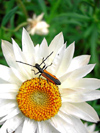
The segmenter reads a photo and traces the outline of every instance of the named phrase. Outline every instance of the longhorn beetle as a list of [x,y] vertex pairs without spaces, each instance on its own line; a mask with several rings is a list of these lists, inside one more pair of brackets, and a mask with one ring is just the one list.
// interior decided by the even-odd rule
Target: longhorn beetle
[[[38,71],[39,72],[35,73],[35,70],[31,69],[33,70],[35,75],[39,74],[40,72],[39,78],[41,75],[47,79],[47,81],[49,81],[57,85],[61,85],[61,83],[57,77],[53,75],[45,69],[49,68],[48,67],[52,65],[52,62],[50,65],[46,66],[45,62],[48,58],[49,57],[53,54],[53,50],[45,59],[43,57],[41,64],[36,63],[35,66],[31,65],[30,64],[19,61],[15,61],[17,62],[31,66],[36,68]],[[41,65],[44,64],[44,65],[42,68]]]

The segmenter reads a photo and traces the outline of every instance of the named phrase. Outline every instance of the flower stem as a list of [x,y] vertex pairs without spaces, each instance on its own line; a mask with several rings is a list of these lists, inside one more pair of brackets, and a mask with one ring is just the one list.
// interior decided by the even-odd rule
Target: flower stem
[[27,18],[28,18],[28,14],[26,9],[22,1],[20,0],[16,0],[17,2],[17,3],[21,9],[24,13],[26,17]]
[[22,23],[16,27],[16,28],[12,30],[4,27],[2,27],[5,31],[16,32],[17,31],[22,27],[26,26],[27,24],[27,22],[24,22]]

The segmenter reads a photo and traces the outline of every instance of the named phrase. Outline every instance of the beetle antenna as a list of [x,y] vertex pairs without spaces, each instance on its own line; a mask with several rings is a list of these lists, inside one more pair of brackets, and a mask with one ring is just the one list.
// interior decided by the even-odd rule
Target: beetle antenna
[[19,61],[17,61],[15,62],[21,63],[27,65],[34,67],[36,67],[30,64]]
[[49,57],[53,54],[54,51],[52,51],[42,62],[40,65],[42,65],[42,63],[44,63],[47,59]]

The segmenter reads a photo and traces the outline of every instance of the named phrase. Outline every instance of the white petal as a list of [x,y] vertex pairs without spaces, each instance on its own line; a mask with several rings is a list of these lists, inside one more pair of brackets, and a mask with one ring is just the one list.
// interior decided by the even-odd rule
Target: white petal
[[61,75],[67,71],[67,69],[69,66],[71,62],[74,52],[75,46],[74,45],[76,44],[72,43],[73,44],[69,45],[65,51],[63,51],[64,56],[63,56],[59,70],[57,73],[57,75]]
[[33,64],[34,64],[34,58],[35,54],[34,45],[29,35],[25,29],[23,27],[22,38],[22,49],[24,54],[27,61],[26,63]]
[[84,99],[83,93],[82,95],[77,89],[77,91],[75,90],[69,89],[65,88],[67,89],[60,90],[62,100],[62,104],[64,102],[72,102],[77,103],[86,101]]
[[40,121],[42,122],[38,122],[38,126],[37,133],[59,133],[55,128],[51,126],[51,124],[47,121]]
[[[2,43],[2,49],[3,49],[3,52],[8,64],[11,68],[17,69],[20,73],[25,73],[25,71],[23,72],[23,67],[22,70],[20,70],[19,64],[17,66],[16,59],[15,59],[15,56],[13,51],[13,48],[12,45],[9,42],[3,41],[3,43]],[[19,79],[16,80],[18,81]],[[17,45],[17,44],[16,44]],[[21,71],[21,72],[20,71]]]
[[[74,132],[79,133],[88,133],[85,128],[83,124],[79,118],[78,120],[78,118],[73,116],[67,115],[64,113],[60,111],[59,111],[58,115],[64,120],[67,122],[70,121],[70,126],[73,127],[73,132],[71,130],[71,133],[74,133]],[[69,132],[68,131],[68,133],[69,133]]]
[[11,112],[16,105],[14,102],[9,102],[9,100],[7,101],[10,103],[3,105],[5,106],[1,106],[0,109],[0,117],[1,117]]
[[12,44],[8,42],[3,40],[2,43],[2,50],[7,63],[9,66],[16,68],[15,56],[14,55],[13,48]]
[[11,93],[0,93],[0,98],[3,99],[16,99],[17,91],[16,93],[12,92],[14,93],[9,92]]
[[13,103],[16,104],[16,100],[4,99],[0,99],[0,107],[1,107],[9,103]]
[[[41,59],[44,57],[45,58],[49,55],[48,46],[46,39],[44,38],[40,46],[40,47],[39,51],[41,52],[37,53],[40,59]],[[42,61],[43,60],[41,60],[41,61]]]
[[1,87],[0,92],[0,93],[5,92],[18,92],[19,87],[15,84],[0,84],[0,89]]
[[[21,61],[25,63],[27,62],[24,55],[21,51],[21,50],[15,41],[12,39],[13,43],[13,47],[14,53],[16,60],[14,61]],[[30,70],[26,68],[30,67],[26,65],[21,63],[17,63],[17,65],[21,68],[17,70],[20,71],[18,72],[24,76],[22,77],[24,77],[28,76],[26,77],[30,78],[30,74],[31,68],[30,71],[28,71]],[[13,68],[13,70],[14,70],[14,69]]]
[[88,132],[84,126],[80,119],[77,118],[72,116],[72,118],[71,118],[73,122],[73,124],[77,133],[88,133]]
[[78,92],[74,90],[70,88],[71,89],[67,88],[63,88],[62,90],[62,88],[59,90],[62,98],[65,96],[66,98],[70,98],[75,94]]
[[[8,43],[10,42],[4,41],[3,41],[2,45],[2,49],[7,62],[10,67],[18,70],[19,72],[19,66],[17,65],[14,53],[12,44]],[[17,81],[20,82],[18,78],[17,80],[16,83]],[[13,77],[15,76],[10,76]]]
[[21,114],[17,115],[14,117],[8,120],[4,123],[0,129],[0,133],[6,133],[8,130],[8,132],[12,132],[16,130],[19,125],[23,122],[23,116],[24,115]]
[[60,109],[57,115],[67,122],[68,124],[73,125],[73,123],[69,115],[65,115],[68,113],[64,114],[63,112],[65,112]]
[[28,18],[27,21],[30,22],[34,19]]
[[[21,83],[27,80],[28,79],[30,78],[27,78],[32,76],[29,76],[21,71],[22,70],[18,71],[17,69],[11,68],[13,72],[16,76],[16,77],[20,79],[20,83]],[[23,70],[25,65],[24,64],[19,64],[19,65],[21,69],[23,65]],[[31,69],[31,68],[30,67],[30,69]]]
[[96,112],[89,104],[85,103],[63,103],[61,108],[59,109],[63,112],[65,112],[71,115],[73,115],[87,121],[93,122],[97,122],[99,119],[99,118]]
[[52,41],[49,46],[49,51],[54,51],[56,54],[58,50],[64,43],[64,40],[62,32],[57,35],[55,37]]
[[77,133],[72,126],[73,125],[71,125],[65,121],[60,117],[57,115],[56,115],[49,120],[52,126],[54,126],[56,129],[57,130],[62,133]]
[[20,113],[20,112],[19,108],[15,107],[14,107],[12,111],[10,112],[4,117],[0,120],[0,123],[5,121],[15,116]]
[[27,27],[27,29],[29,33],[29,34],[34,35],[36,31],[36,27],[33,27],[31,30],[30,27]]
[[36,20],[38,21],[42,20],[42,19],[44,15],[44,13],[42,13],[38,16],[37,16]]
[[62,125],[66,124],[65,123],[57,114],[55,117],[53,117],[49,120],[52,126],[53,126],[60,132],[65,133],[66,132]]
[[[54,59],[52,63],[53,63],[50,69],[54,75],[55,74],[56,74],[58,70],[62,60],[64,49],[65,51],[66,45],[62,45],[62,46],[58,51],[56,54]],[[49,71],[49,68],[48,69]]]
[[72,71],[81,67],[88,64],[89,60],[90,60],[90,56],[88,55],[80,55],[82,56],[78,56],[72,59],[71,63],[67,71],[68,72]]
[[91,72],[95,65],[91,64],[88,65],[84,66],[71,72],[67,73],[66,73],[60,77],[59,76],[59,80],[60,80],[62,84],[62,88],[65,88],[68,87],[66,88],[71,87],[74,86],[71,84],[76,82],[76,80],[78,80],[85,76],[90,72]]
[[35,132],[37,128],[37,122],[33,120],[30,120],[30,119],[26,117],[23,124],[22,133],[29,133],[27,132],[31,133],[35,133]]
[[0,78],[0,84],[6,84],[9,83],[5,80]]
[[[60,80],[62,84],[61,84],[63,89],[64,88],[66,87],[65,84],[69,83],[67,84],[69,84],[70,81],[66,81],[68,80],[68,76],[69,78],[72,73],[73,72],[71,72],[67,73],[66,73],[59,77],[59,81]],[[70,78],[70,80],[71,80],[71,79]],[[64,84],[65,85],[63,85],[63,84]]]
[[40,49],[40,45],[38,43],[35,47],[35,53],[38,55]]
[[92,71],[95,65],[94,64],[91,64],[84,66],[72,72],[72,75],[71,73],[70,78],[75,79],[79,79],[85,76]]
[[[31,20],[36,19],[37,15],[36,17],[36,13],[35,15],[34,13],[32,18],[34,18]],[[29,19],[30,19],[30,18],[29,17]]]
[[10,102],[10,100],[5,99],[7,100],[1,99],[0,100],[0,107],[5,105],[6,104]]
[[[61,92],[62,100],[62,102],[71,102],[78,103],[86,101],[90,101],[95,100],[100,98],[100,91],[96,90],[95,91],[87,92],[85,93],[77,89],[78,90],[73,90],[69,91],[68,89],[69,94],[67,96],[66,94],[68,93],[63,94],[65,93],[63,92],[64,90]],[[67,92],[67,89],[65,89],[66,91]]]
[[16,133],[22,133],[22,131],[23,123],[19,125],[15,132]]
[[11,83],[19,83],[19,80],[14,74],[10,68],[6,66],[0,65],[0,78],[1,78]]
[[95,124],[91,124],[93,125],[88,126],[88,130],[92,132],[95,130]]
[[42,22],[38,22],[36,26],[36,32],[39,33],[39,31],[42,32],[42,29],[47,28],[50,26],[44,21],[40,21]]
[[50,32],[49,31],[47,28],[42,28],[40,32],[39,30],[39,33],[35,32],[38,34],[42,35],[46,35]]
[[94,90],[94,91],[83,93],[82,99],[85,101],[90,101],[98,99],[100,99],[100,90]]
[[81,79],[76,82],[74,82],[76,83],[72,86],[77,88],[78,87],[85,89],[86,91],[90,91],[100,88],[100,80],[95,78],[83,78]]
[[15,57],[17,61],[26,61],[25,58],[22,53],[20,48],[16,42],[12,39],[13,47]]
[[99,131],[95,131],[94,133],[99,133]]

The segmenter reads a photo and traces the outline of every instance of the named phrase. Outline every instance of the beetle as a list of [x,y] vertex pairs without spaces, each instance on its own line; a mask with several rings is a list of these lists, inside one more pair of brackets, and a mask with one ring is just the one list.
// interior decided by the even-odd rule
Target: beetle
[[[53,50],[45,59],[43,57],[41,64],[36,63],[35,66],[31,65],[30,64],[19,61],[15,61],[17,62],[31,66],[36,68],[38,71],[39,72],[35,73],[35,70],[31,69],[33,70],[35,75],[39,74],[40,72],[39,78],[41,75],[47,79],[47,81],[49,81],[57,85],[61,85],[61,83],[57,77],[46,70],[48,67],[52,65],[52,62],[50,65],[46,66],[45,62],[48,58],[49,57],[53,54]],[[44,63],[43,67],[40,66]]]

